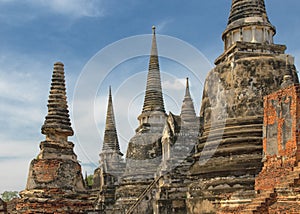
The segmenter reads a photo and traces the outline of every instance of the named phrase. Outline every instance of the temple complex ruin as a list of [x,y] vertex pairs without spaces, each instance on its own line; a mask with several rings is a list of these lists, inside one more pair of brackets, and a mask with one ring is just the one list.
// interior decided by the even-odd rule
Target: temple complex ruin
[[[186,213],[193,214],[217,213],[221,214],[280,213],[300,213],[300,151],[298,147],[300,134],[300,87],[293,56],[285,53],[286,46],[274,43],[275,28],[268,19],[264,0],[232,0],[231,8],[227,26],[222,35],[225,50],[215,61],[215,67],[208,72],[204,86],[200,113],[197,117],[187,77],[180,115],[167,112],[165,108],[160,74],[158,45],[154,26],[152,30],[152,41],[144,101],[142,111],[138,118],[139,125],[128,143],[125,158],[120,149],[117,128],[117,119],[114,114],[112,92],[109,88],[104,139],[99,164],[94,173],[92,187],[87,186],[82,176],[81,166],[73,149],[75,144],[68,141],[68,137],[73,135],[68,109],[63,64],[59,62],[54,65],[48,105],[48,112],[41,130],[46,139],[40,143],[40,154],[30,162],[26,189],[21,192],[13,213],[55,213],[158,214]],[[6,208],[6,204],[0,200],[0,212]]]

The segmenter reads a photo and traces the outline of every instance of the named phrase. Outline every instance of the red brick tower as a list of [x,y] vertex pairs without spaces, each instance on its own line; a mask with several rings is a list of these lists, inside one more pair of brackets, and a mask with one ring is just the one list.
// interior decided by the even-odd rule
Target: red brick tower
[[26,189],[20,193],[21,198],[18,203],[16,208],[18,213],[81,213],[85,210],[90,210],[92,205],[88,200],[81,171],[81,166],[78,162],[77,157],[73,150],[74,144],[68,141],[68,136],[73,136],[73,131],[71,127],[67,102],[64,74],[64,65],[59,62],[54,64],[54,68],[48,104],[48,114],[42,127],[42,134],[46,135],[46,140],[40,143],[40,152],[36,159],[31,160]]

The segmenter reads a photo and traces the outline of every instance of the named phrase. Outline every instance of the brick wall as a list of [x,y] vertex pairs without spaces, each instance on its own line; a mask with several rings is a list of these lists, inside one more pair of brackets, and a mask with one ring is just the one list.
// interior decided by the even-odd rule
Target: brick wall
[[60,168],[61,161],[54,159],[47,159],[43,160],[39,160],[33,163],[33,171],[35,174],[36,180],[39,182],[47,183],[55,180],[57,176],[59,168]]
[[255,183],[255,190],[269,190],[273,189],[275,185],[279,183],[281,179],[288,174],[297,163],[299,159],[298,141],[300,133],[300,85],[296,85],[287,87],[269,95],[264,98],[264,128],[263,132],[264,134],[263,138],[264,166],[262,170],[257,177]]

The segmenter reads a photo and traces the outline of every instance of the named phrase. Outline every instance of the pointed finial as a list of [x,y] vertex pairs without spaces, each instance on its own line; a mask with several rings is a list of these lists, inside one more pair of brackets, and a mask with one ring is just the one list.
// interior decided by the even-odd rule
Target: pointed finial
[[113,107],[112,97],[111,90],[111,86],[109,86],[108,103],[107,109],[106,122],[106,129],[115,129],[115,123]]
[[157,33],[156,32],[156,28],[153,24],[152,29],[153,34]]
[[120,151],[120,147],[119,145],[116,127],[114,115],[113,105],[111,89],[111,86],[109,86],[109,91],[108,102],[106,118],[106,123],[105,128],[103,145],[102,152],[107,151],[113,151],[121,155],[123,155]]
[[190,78],[186,77],[186,88],[189,88],[189,79]]
[[185,97],[190,97],[189,84],[189,79],[187,76],[186,81],[186,88]]
[[186,121],[184,122],[191,121],[195,121],[196,116],[194,107],[192,99],[190,94],[189,87],[189,78],[186,78],[186,89],[184,98],[181,111],[181,117],[182,121]]
[[109,97],[113,96],[111,94],[111,84],[109,87]]
[[[152,26],[152,34],[153,32],[152,37],[152,43],[151,52],[151,56],[158,56],[157,46],[156,37],[156,33],[155,31],[156,27],[154,26]],[[156,60],[155,61],[158,65],[158,60]]]
[[152,27],[153,32],[152,39],[152,43],[150,55],[149,65],[147,79],[146,91],[142,113],[144,112],[157,111],[165,112],[163,100],[160,72],[157,45],[155,31],[155,26]]

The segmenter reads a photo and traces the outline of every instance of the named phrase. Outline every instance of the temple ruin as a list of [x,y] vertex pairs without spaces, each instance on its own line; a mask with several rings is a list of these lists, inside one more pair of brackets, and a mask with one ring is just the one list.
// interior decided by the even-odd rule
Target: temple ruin
[[[81,167],[73,150],[74,144],[68,141],[68,137],[73,135],[68,109],[63,64],[59,62],[54,65],[48,105],[48,112],[42,129],[45,139],[40,145],[40,153],[31,161],[26,188],[21,193],[13,213],[57,213],[156,214],[187,213],[192,214],[217,213],[221,214],[280,213],[300,213],[300,182],[299,147],[300,87],[293,56],[285,53],[286,46],[274,43],[275,28],[268,19],[264,0],[233,0],[227,26],[222,35],[225,50],[215,61],[215,66],[207,75],[205,82],[199,117],[195,111],[187,77],[180,116],[165,110],[160,74],[158,45],[154,26],[152,30],[152,40],[143,109],[138,118],[139,125],[135,131],[135,135],[129,140],[125,158],[120,150],[116,119],[114,113],[111,87],[109,91],[103,145],[98,166],[94,173],[94,183],[92,187],[87,186],[82,176]],[[0,200],[0,213],[7,205]]]

